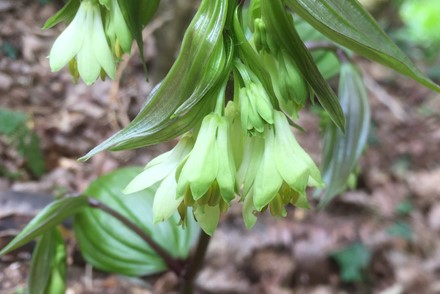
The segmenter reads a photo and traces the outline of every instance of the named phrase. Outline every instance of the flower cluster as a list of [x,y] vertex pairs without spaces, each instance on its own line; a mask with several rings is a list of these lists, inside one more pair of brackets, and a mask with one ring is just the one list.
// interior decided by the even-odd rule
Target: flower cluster
[[[212,83],[213,87],[195,105],[212,101],[206,104],[206,108],[212,107],[202,119],[185,134],[173,150],[151,161],[142,172],[127,186],[126,193],[137,191],[158,183],[153,207],[154,221],[162,221],[168,218],[177,210],[183,220],[187,217],[188,207],[192,208],[193,215],[205,232],[211,235],[217,226],[221,215],[226,212],[234,199],[243,203],[243,218],[247,227],[252,227],[257,219],[257,214],[266,210],[275,216],[281,217],[286,215],[286,205],[292,205],[304,208],[309,207],[306,190],[309,186],[322,187],[323,183],[319,170],[310,157],[297,142],[288,121],[297,117],[300,109],[304,106],[308,93],[308,86],[290,56],[274,42],[267,33],[265,24],[258,12],[259,7],[250,8],[255,14],[253,23],[254,32],[248,44],[243,32],[236,31],[238,54],[230,56],[231,63],[229,71],[233,74],[233,95],[229,95],[227,84],[230,74],[223,75],[223,79]],[[208,64],[209,71],[217,72],[212,77],[222,76],[225,66],[218,70]],[[217,43],[224,47],[228,41],[221,38]],[[226,48],[219,57],[227,56],[228,52]],[[229,64],[225,61],[217,61],[213,63]],[[214,2],[202,2],[209,6]]]
[[129,53],[131,48],[132,40],[132,36],[123,17],[117,0],[105,1],[105,6],[96,1],[88,0],[83,0],[80,4],[75,16],[69,25],[55,41],[49,55],[50,66],[52,71],[58,71],[68,64],[71,73],[75,80],[81,77],[85,83],[89,85],[94,83],[100,75],[104,79],[106,75],[113,79],[115,78],[116,66],[118,59],[122,54],[122,52]]
[[[187,217],[187,207],[192,207],[194,216],[207,234],[212,234],[217,226],[221,214],[227,211],[233,200],[237,197],[243,202],[243,217],[247,226],[252,227],[256,220],[256,213],[268,209],[273,216],[286,216],[285,206],[289,204],[305,208],[308,204],[305,189],[309,186],[321,187],[323,183],[318,169],[312,160],[295,139],[285,114],[272,108],[269,100],[261,103],[268,104],[267,114],[256,124],[252,124],[257,133],[249,132],[250,116],[256,115],[254,107],[243,107],[243,100],[258,100],[267,95],[262,85],[258,91],[253,88],[256,84],[251,84],[245,96],[240,89],[237,101],[230,101],[223,114],[212,112],[205,117],[197,131],[186,133],[180,140],[174,149],[152,160],[145,168],[126,188],[125,193],[135,192],[159,183],[155,196],[153,210],[155,222],[169,218],[177,209],[183,219]],[[243,123],[242,118],[246,118],[249,123]]]

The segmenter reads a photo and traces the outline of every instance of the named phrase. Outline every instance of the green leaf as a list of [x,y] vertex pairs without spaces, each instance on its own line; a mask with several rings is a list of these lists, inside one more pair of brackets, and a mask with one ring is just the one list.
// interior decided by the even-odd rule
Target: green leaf
[[66,287],[66,272],[67,266],[65,242],[57,229],[52,229],[41,236],[35,247],[32,257],[28,279],[28,294],[43,294],[47,293],[56,294],[60,294],[65,293]]
[[331,254],[331,257],[336,261],[339,266],[340,270],[340,275],[343,282],[359,282],[364,281],[367,268],[369,266],[371,259],[371,250],[361,243],[356,242]]
[[[165,270],[166,266],[161,257],[136,234],[119,221],[110,215],[100,210],[91,208],[85,208],[74,218],[74,229],[81,252],[86,260],[95,267],[101,270],[132,276],[138,276],[156,273]],[[199,230],[193,218],[188,218],[185,228],[178,225],[180,218],[177,213],[168,220],[154,225],[152,208],[154,196],[157,185],[142,191],[125,196],[122,191],[132,179],[142,171],[142,167],[131,167],[117,170],[93,181],[84,193],[115,209],[130,220],[150,236],[174,257],[183,259],[188,256],[191,247]]]
[[[318,68],[325,80],[328,80],[340,72],[340,63],[334,52],[326,50],[313,50],[311,53],[314,60]],[[295,21],[295,26],[297,31],[301,38],[305,43],[310,42],[331,42],[330,40],[314,28],[308,23],[301,18],[297,18]]]
[[385,33],[367,11],[355,0],[286,0],[287,5],[319,31],[332,40],[354,51],[359,54],[389,67],[417,81],[423,85],[440,93],[440,87],[423,75]]
[[27,116],[26,114],[22,112],[12,111],[8,109],[0,107],[0,134],[8,135],[9,136],[13,135],[18,132],[18,130],[23,128],[26,127]]
[[141,21],[141,24],[144,26],[148,24],[154,15],[157,10],[160,3],[160,0],[142,0],[138,1],[138,7],[137,12],[138,10],[138,15]]
[[57,24],[64,21],[68,22],[72,21],[80,5],[80,0],[69,0],[62,9],[58,11],[55,15],[51,16],[46,22],[43,27],[43,29],[47,29],[51,28]]
[[[111,137],[92,150],[80,160],[86,160],[95,154],[107,149],[116,150],[132,149],[153,144],[170,139],[179,135],[190,128],[204,116],[201,115],[211,110],[212,101],[205,100],[215,100],[218,87],[222,86],[224,80],[228,77],[229,72],[223,70],[227,63],[216,63],[212,60],[219,56],[215,53],[219,42],[223,42],[226,46],[230,46],[228,41],[223,41],[223,31],[227,14],[227,0],[204,0],[185,34],[181,50],[177,59],[167,76],[150,94],[145,105],[137,116],[127,127]],[[181,116],[174,116],[177,109],[189,99],[200,102]],[[220,66],[208,69],[207,64]]]
[[268,33],[270,34],[276,43],[280,46],[281,50],[285,50],[295,62],[302,75],[312,88],[316,94],[320,103],[329,114],[334,123],[343,131],[345,126],[344,116],[336,95],[320,73],[310,53],[305,46],[294,26],[292,18],[285,10],[282,0],[261,0],[261,8],[263,19],[266,24]]
[[87,198],[84,196],[80,196],[76,197],[69,197],[57,200],[53,202],[41,211],[9,244],[0,251],[0,256],[20,247],[52,229],[57,225],[64,221],[66,218],[75,214],[83,208],[88,205]]
[[141,3],[142,4],[147,6],[142,8],[150,8],[150,3],[155,12],[155,10],[159,1],[155,0],[146,2],[147,1],[143,1],[129,0],[131,1],[123,0],[118,0],[119,8],[120,8],[125,21],[139,48],[139,54],[141,58],[144,69],[145,74],[147,74],[147,65],[145,61],[144,50],[144,42],[142,39],[142,30],[144,27],[143,21],[141,17],[140,11],[144,11],[140,7]]
[[342,192],[346,189],[350,175],[354,170],[365,146],[368,138],[371,117],[367,93],[361,75],[355,66],[348,63],[344,63],[341,68],[339,88],[339,99],[345,115],[346,121],[345,135],[332,124],[327,127],[324,139],[322,173],[326,188],[324,193],[321,198],[320,207],[326,205],[338,194]]

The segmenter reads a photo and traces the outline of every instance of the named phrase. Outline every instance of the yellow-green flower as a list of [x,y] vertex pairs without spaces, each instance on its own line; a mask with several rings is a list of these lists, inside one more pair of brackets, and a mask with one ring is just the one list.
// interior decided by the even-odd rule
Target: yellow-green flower
[[301,147],[296,140],[292,133],[288,122],[284,114],[278,111],[274,111],[274,123],[273,127],[267,125],[264,134],[264,138],[251,137],[247,144],[248,148],[246,152],[248,158],[243,160],[243,164],[239,174],[243,175],[244,216],[247,226],[251,227],[255,221],[254,210],[261,211],[268,208],[273,215],[281,216],[285,215],[285,205],[291,204],[303,207],[308,206],[305,190],[307,186],[322,186],[323,182],[320,175],[320,172],[310,157]]
[[127,194],[138,192],[154,185],[160,183],[156,191],[153,206],[153,212],[154,222],[158,222],[166,220],[174,214],[182,201],[182,198],[177,199],[176,194],[177,183],[176,182],[176,171],[178,167],[194,146],[194,140],[191,134],[188,133],[182,137],[176,146],[172,150],[157,157],[148,163],[144,170],[129,183],[123,192]]
[[218,222],[220,212],[224,212],[228,208],[229,204],[234,198],[237,190],[236,173],[236,169],[230,136],[230,122],[227,118],[216,113],[211,113],[205,117],[202,123],[193,149],[186,160],[182,164],[180,170],[177,174],[177,197],[184,200],[184,205],[193,207],[196,218],[201,226],[208,234],[212,234]]
[[[83,0],[73,20],[69,25],[56,40],[49,54],[50,66],[52,71],[58,71],[71,61],[76,65],[70,68],[75,70],[87,85],[93,84],[103,71],[112,79],[115,77],[116,65],[115,57],[110,49],[104,30],[99,4],[94,4],[88,0]],[[74,77],[77,74],[73,73]]]

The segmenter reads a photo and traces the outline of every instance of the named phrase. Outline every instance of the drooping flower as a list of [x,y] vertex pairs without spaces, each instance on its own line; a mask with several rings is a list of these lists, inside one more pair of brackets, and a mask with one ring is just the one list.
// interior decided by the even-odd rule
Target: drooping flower
[[237,190],[236,173],[236,169],[233,152],[230,139],[230,123],[227,118],[215,113],[211,113],[205,117],[202,123],[193,149],[180,168],[180,172],[177,172],[177,195],[178,199],[183,199],[183,206],[192,206],[194,210],[194,215],[201,226],[208,234],[212,234],[218,223],[220,213],[225,211],[228,207],[230,202],[234,199]]
[[183,199],[177,199],[176,194],[177,185],[176,180],[176,171],[178,167],[194,146],[194,140],[191,133],[187,133],[181,138],[176,146],[172,150],[158,156],[148,163],[143,171],[130,182],[124,190],[125,195],[126,194],[134,193],[148,188],[156,184],[160,183],[156,191],[153,203],[153,214],[154,222],[158,222],[166,220],[174,214],[181,203]]
[[264,139],[256,137],[250,138],[247,144],[248,151],[246,153],[248,158],[243,159],[243,165],[240,170],[239,174],[242,174],[244,184],[243,189],[244,205],[243,209],[244,218],[247,226],[251,227],[255,221],[254,210],[261,211],[268,208],[273,215],[282,216],[286,214],[285,207],[288,203],[302,207],[308,206],[305,190],[307,186],[322,186],[323,184],[319,170],[310,157],[300,146],[292,133],[288,122],[284,114],[278,111],[274,111],[274,123],[273,127],[267,125],[264,134]]
[[83,0],[73,20],[69,25],[56,40],[50,52],[49,57],[51,70],[55,72],[59,70],[70,62],[74,63],[69,68],[76,70],[79,75],[87,85],[94,83],[103,70],[112,79],[115,77],[116,65],[115,57],[110,49],[104,30],[99,4],[94,4],[88,0]]

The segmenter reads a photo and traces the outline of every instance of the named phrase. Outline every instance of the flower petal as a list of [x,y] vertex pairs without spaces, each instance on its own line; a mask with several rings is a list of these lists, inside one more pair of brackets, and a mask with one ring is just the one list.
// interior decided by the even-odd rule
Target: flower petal
[[266,132],[266,139],[264,153],[262,161],[254,181],[254,204],[258,211],[260,211],[268,204],[273,200],[281,186],[283,182],[282,178],[278,171],[274,160],[275,152],[274,146],[275,142],[273,131],[267,127]]
[[58,71],[62,68],[76,56],[80,50],[83,44],[85,33],[85,28],[84,24],[86,20],[87,12],[86,14],[87,7],[85,2],[82,2],[73,20],[68,26],[60,35],[55,41],[51,49],[49,56],[49,60],[51,71],[54,72]]
[[243,219],[247,229],[251,229],[255,224],[257,220],[257,216],[255,215],[257,212],[253,203],[252,195],[248,194],[249,195],[246,195],[244,199],[242,215],[243,215]]
[[211,206],[206,205],[204,206],[199,206],[193,210],[195,218],[204,232],[209,235],[212,236],[219,223],[220,211],[219,206],[215,206],[211,207]]
[[218,123],[218,115],[212,114],[205,117],[203,121],[193,149],[190,154],[180,173],[178,181],[178,195],[181,196],[186,192],[186,185],[189,184],[193,197],[196,200],[200,199],[208,190],[215,179],[217,175],[218,164],[216,156],[216,150],[215,139]]
[[95,57],[104,70],[111,79],[115,78],[116,69],[116,65],[115,58],[110,48],[105,35],[101,14],[98,7],[92,9],[95,9],[94,13],[92,37],[93,50]]
[[94,15],[95,8],[91,7],[87,12],[87,16],[84,24],[81,24],[85,27],[89,29],[89,31],[85,31],[84,41],[82,47],[79,52],[77,56],[78,70],[81,77],[86,84],[90,85],[94,83],[98,77],[101,71],[101,66],[96,58],[93,48],[93,42],[96,42],[93,39],[93,34],[90,30],[92,30]]
[[230,136],[229,133],[229,127],[228,122],[226,118],[221,118],[218,128],[218,132],[216,141],[217,147],[216,146],[218,163],[217,180],[222,198],[228,203],[233,200],[235,196],[236,184],[236,172],[235,165],[233,157],[231,145],[229,141]]
[[154,222],[157,223],[165,220],[171,217],[176,211],[183,199],[176,199],[176,192],[177,184],[175,180],[175,172],[168,174],[161,183],[156,192],[153,204],[153,210]]
[[275,159],[277,162],[277,166],[284,180],[295,190],[299,192],[303,191],[311,179],[310,180],[309,176],[313,179],[315,183],[319,184],[323,183],[320,175],[320,171],[308,154],[303,149],[296,140],[291,130],[288,122],[284,114],[278,111],[274,111],[276,138],[276,145]]

